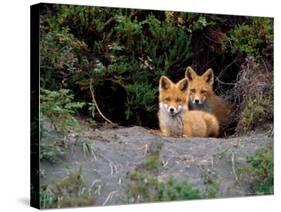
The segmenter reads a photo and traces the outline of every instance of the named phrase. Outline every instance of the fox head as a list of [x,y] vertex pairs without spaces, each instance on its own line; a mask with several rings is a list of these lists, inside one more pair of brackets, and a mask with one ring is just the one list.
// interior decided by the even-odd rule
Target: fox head
[[186,78],[181,80],[177,83],[173,83],[170,79],[164,76],[163,75],[160,79],[159,84],[159,107],[167,112],[170,116],[175,116],[183,111],[187,110],[188,99],[187,95],[188,85],[188,81]]
[[213,71],[210,67],[203,75],[199,76],[198,76],[194,70],[189,66],[186,70],[185,75],[186,79],[188,79],[189,89],[188,88],[189,98],[192,104],[199,105],[203,104],[207,100],[209,96],[213,95],[213,90],[214,76]]

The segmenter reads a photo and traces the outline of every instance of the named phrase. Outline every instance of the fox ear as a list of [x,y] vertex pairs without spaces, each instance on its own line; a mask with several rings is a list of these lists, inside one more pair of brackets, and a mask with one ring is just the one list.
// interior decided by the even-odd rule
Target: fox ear
[[170,87],[172,83],[170,79],[169,78],[165,76],[161,76],[159,83],[159,91],[164,90],[166,90]]
[[190,81],[194,79],[197,75],[196,72],[191,68],[193,67],[188,66],[186,69],[185,73],[185,77]]
[[186,92],[188,88],[188,80],[189,79],[185,78],[181,80],[177,83],[179,89],[184,92]]
[[213,85],[214,81],[214,74],[212,69],[210,67],[202,76],[205,81],[211,85]]

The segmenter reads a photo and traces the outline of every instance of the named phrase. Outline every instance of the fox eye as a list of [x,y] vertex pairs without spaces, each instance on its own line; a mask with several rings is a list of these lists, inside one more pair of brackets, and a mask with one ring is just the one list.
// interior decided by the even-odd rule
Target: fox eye
[[176,98],[176,102],[179,103],[183,101],[179,98]]
[[193,93],[195,93],[197,91],[194,89],[189,90]]
[[201,90],[200,93],[202,94],[206,94],[208,92],[205,90]]
[[169,97],[167,97],[166,96],[165,101],[169,101],[167,102],[171,101],[171,98]]

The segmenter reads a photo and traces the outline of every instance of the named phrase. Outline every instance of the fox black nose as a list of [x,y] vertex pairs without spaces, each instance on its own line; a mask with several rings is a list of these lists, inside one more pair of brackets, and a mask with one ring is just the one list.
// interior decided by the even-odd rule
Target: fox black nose
[[174,108],[170,108],[169,111],[172,113],[174,113],[175,109],[174,111]]
[[199,104],[199,100],[197,98],[195,101],[196,104]]

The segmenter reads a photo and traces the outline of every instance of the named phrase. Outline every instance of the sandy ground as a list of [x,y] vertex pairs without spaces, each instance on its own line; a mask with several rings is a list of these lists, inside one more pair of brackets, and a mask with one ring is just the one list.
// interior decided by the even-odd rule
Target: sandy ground
[[[102,205],[125,204],[128,202],[127,195],[127,187],[131,183],[127,176],[130,172],[143,163],[148,153],[150,147],[157,143],[163,144],[160,154],[161,166],[158,172],[158,179],[163,180],[172,176],[176,179],[187,181],[199,190],[203,191],[207,188],[204,182],[204,177],[208,176],[217,180],[219,188],[218,197],[231,197],[251,195],[250,185],[243,178],[239,173],[239,169],[245,164],[247,156],[254,154],[256,150],[273,144],[273,137],[265,133],[255,133],[252,135],[241,137],[222,139],[224,138],[182,138],[162,137],[149,130],[139,127],[130,127],[126,128],[95,130],[90,129],[83,131],[83,135],[78,138],[89,142],[95,153],[91,156],[86,156],[83,152],[81,147],[76,144],[77,140],[70,136],[67,154],[60,163],[53,165],[47,162],[41,161],[40,168],[44,170],[45,175],[42,179],[41,183],[53,184],[73,170],[78,170],[81,166],[83,175],[88,186],[92,187],[97,193],[96,205]],[[44,134],[41,142],[47,142],[50,134],[53,137],[60,137],[50,130]]]

